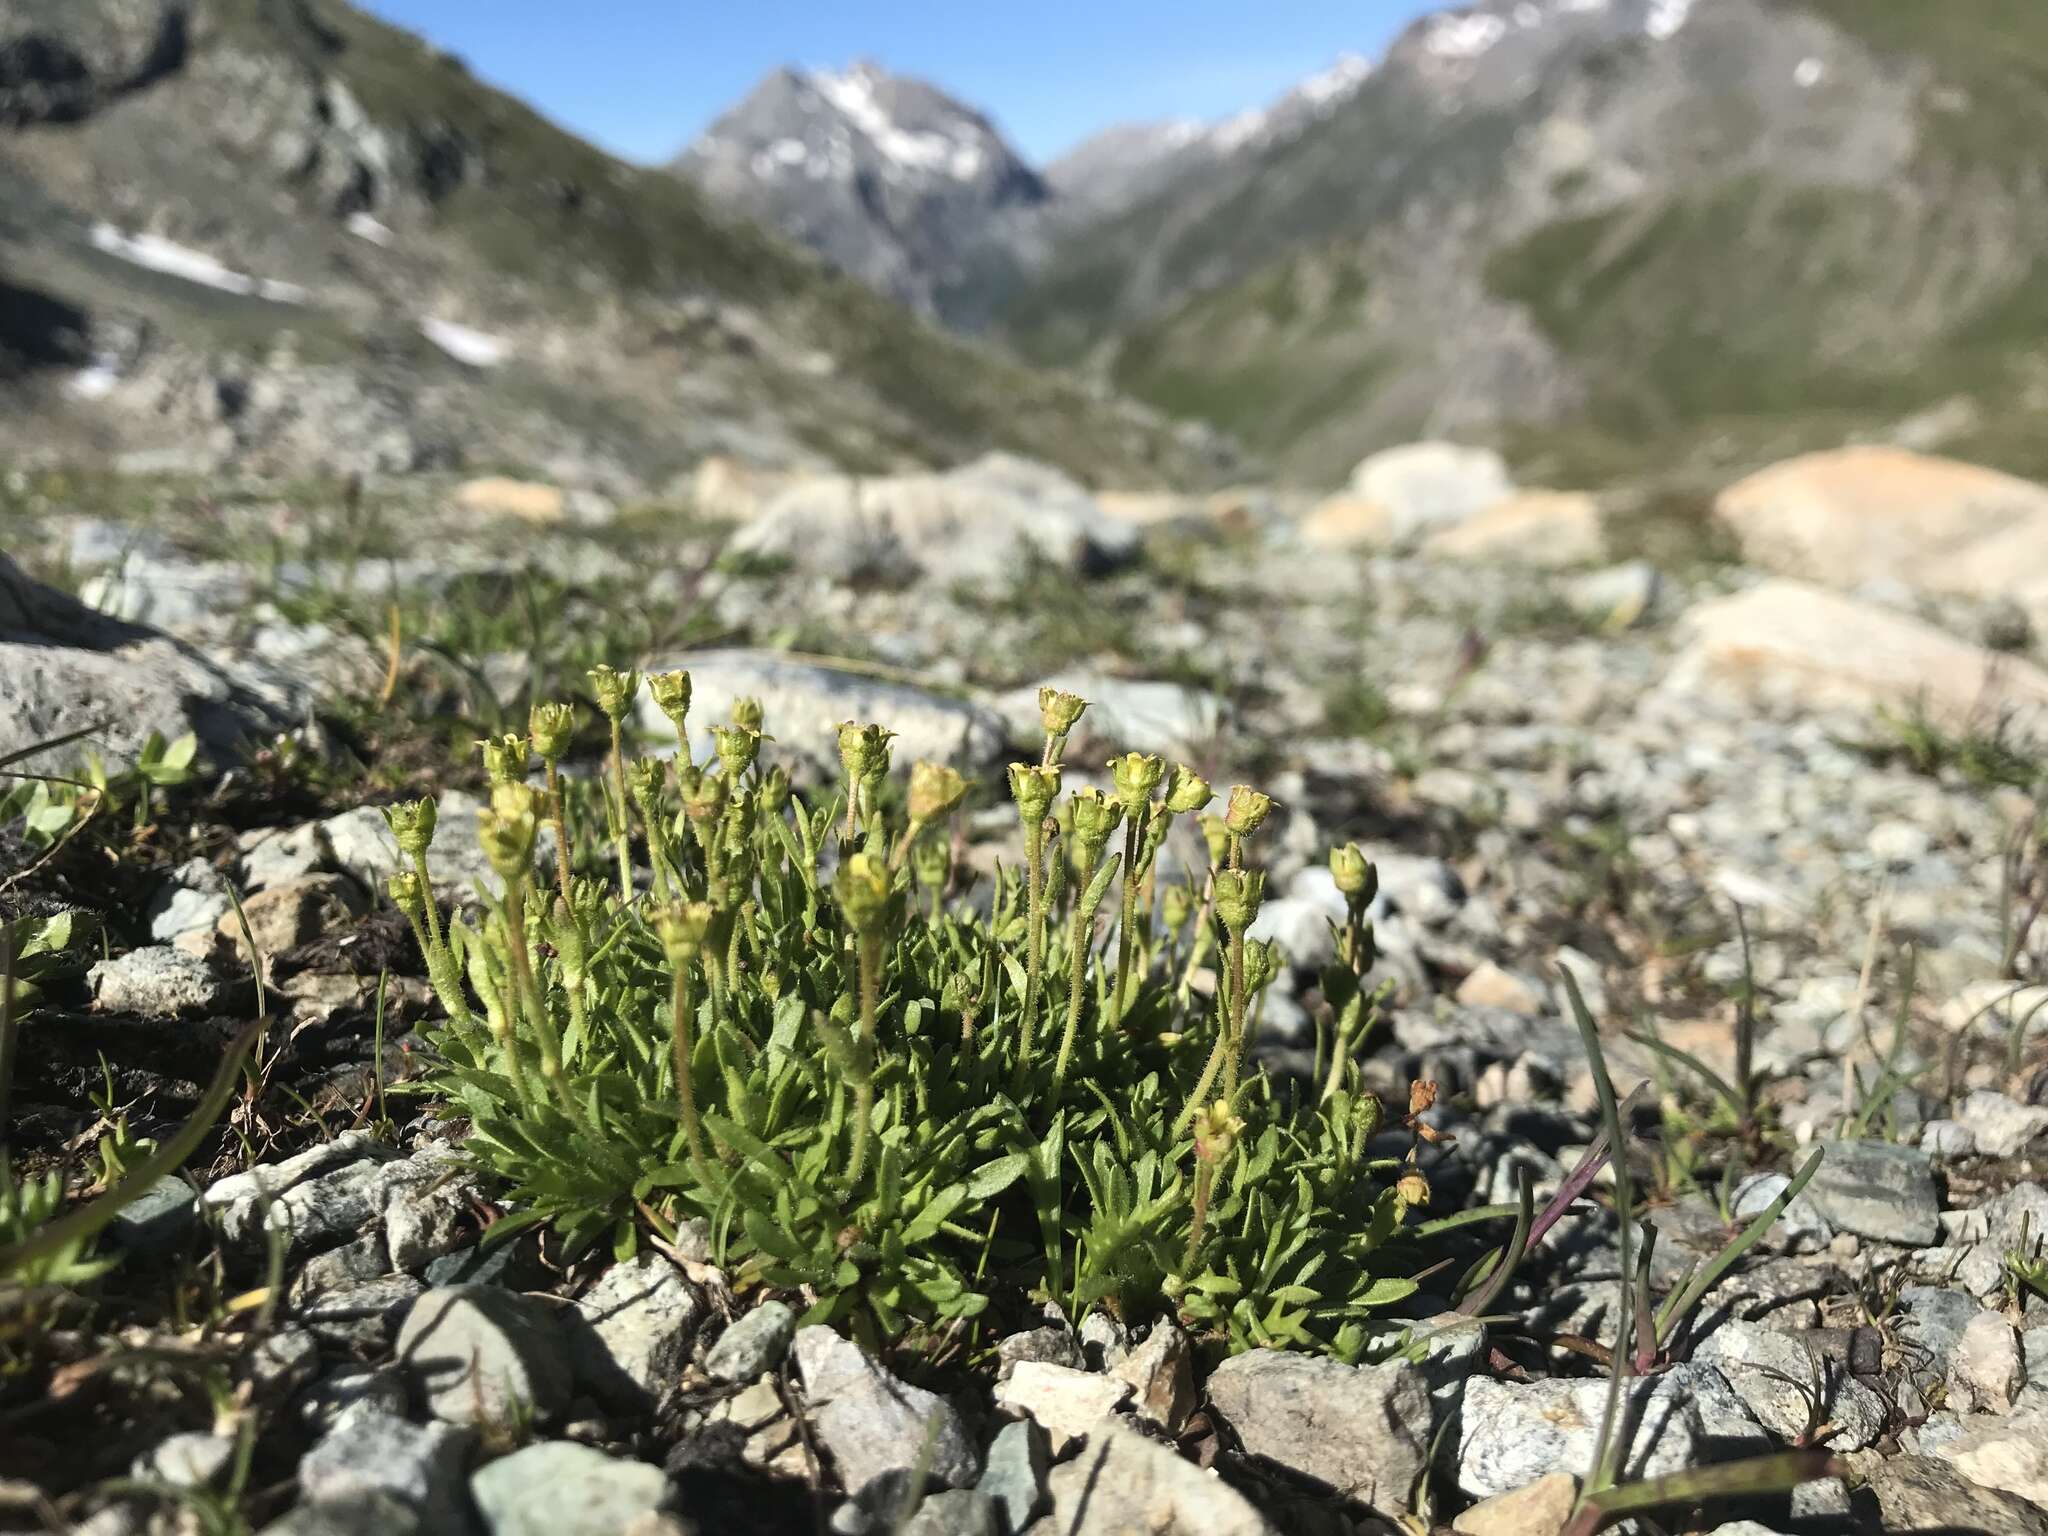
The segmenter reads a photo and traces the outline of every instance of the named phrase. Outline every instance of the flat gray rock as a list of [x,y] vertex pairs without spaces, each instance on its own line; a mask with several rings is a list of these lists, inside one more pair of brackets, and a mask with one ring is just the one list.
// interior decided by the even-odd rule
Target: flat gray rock
[[[1609,1386],[1604,1378],[1552,1379],[1516,1385],[1480,1375],[1467,1382],[1462,1406],[1457,1464],[1457,1486],[1467,1497],[1482,1498],[1525,1486],[1554,1470],[1590,1467]],[[1717,1372],[1704,1367],[1683,1367],[1658,1377],[1629,1379],[1623,1391],[1625,1421],[1635,1426],[1619,1467],[1624,1480],[1660,1476],[1703,1463],[1714,1453],[1767,1450],[1768,1442]]]
[[1208,1398],[1250,1452],[1305,1475],[1386,1515],[1407,1511],[1426,1463],[1433,1413],[1427,1384],[1421,1371],[1403,1360],[1367,1367],[1291,1352],[1255,1349],[1226,1360],[1208,1377]]
[[1924,1247],[1938,1242],[1940,1205],[1927,1155],[1917,1148],[1876,1141],[1833,1141],[1825,1143],[1825,1158],[1805,1190],[1805,1197],[1834,1229],[1905,1246]]
[[705,1369],[715,1379],[734,1384],[748,1382],[780,1365],[795,1335],[795,1314],[785,1303],[772,1299],[759,1304],[725,1330],[706,1354]]
[[87,976],[95,1009],[106,1012],[132,1013],[152,1018],[206,1015],[225,1011],[247,988],[241,983],[220,977],[204,960],[167,945],[149,945],[93,964]]
[[480,1426],[501,1425],[520,1420],[542,1424],[553,1422],[567,1406],[573,1381],[559,1316],[522,1294],[487,1286],[450,1286],[423,1293],[408,1312],[397,1341],[397,1357],[434,1416],[447,1422]]
[[471,1491],[490,1536],[619,1536],[637,1521],[660,1510],[667,1495],[667,1479],[659,1467],[615,1458],[580,1444],[554,1440],[532,1445],[482,1467],[470,1480]]
[[1052,1469],[1049,1480],[1053,1511],[1032,1529],[1034,1536],[1109,1536],[1140,1532],[1148,1536],[1279,1536],[1279,1532],[1245,1497],[1213,1474],[1180,1457],[1172,1449],[1115,1425],[1105,1425],[1091,1436],[1079,1454]]
[[650,1411],[679,1377],[705,1306],[701,1294],[666,1257],[644,1252],[632,1260],[612,1266],[576,1301],[567,1319],[570,1357],[579,1382],[607,1404],[631,1411]]
[[934,1483],[947,1488],[972,1485],[979,1469],[979,1456],[955,1408],[935,1394],[900,1381],[827,1326],[811,1326],[798,1331],[794,1344],[795,1361],[803,1379],[805,1400],[818,1437],[832,1456],[844,1487],[856,1491],[880,1475],[916,1467],[930,1429],[937,1422],[928,1472]]
[[101,615],[74,598],[27,577],[4,553],[0,553],[0,758],[88,727],[87,737],[61,747],[32,752],[11,766],[25,770],[66,771],[91,749],[113,765],[131,763],[152,731],[169,740],[192,731],[208,756],[229,756],[248,738],[270,735],[292,724],[295,702],[270,679],[226,665],[151,629]]
[[469,1527],[464,1478],[477,1438],[472,1430],[444,1423],[415,1424],[397,1415],[368,1406],[346,1413],[300,1461],[297,1474],[302,1497],[312,1504],[351,1505],[380,1492],[404,1506],[427,1531],[458,1533]]

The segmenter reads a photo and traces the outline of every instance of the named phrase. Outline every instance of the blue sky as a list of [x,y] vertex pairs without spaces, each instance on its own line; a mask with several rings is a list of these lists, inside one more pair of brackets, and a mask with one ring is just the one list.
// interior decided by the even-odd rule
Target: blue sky
[[1219,117],[1265,101],[1348,50],[1375,56],[1407,20],[1436,6],[1420,0],[1046,0],[1027,5],[978,5],[969,0],[899,0],[851,4],[820,0],[584,0],[365,0],[369,9],[464,57],[475,72],[616,153],[644,161],[667,159],[769,70],[783,64],[838,67],[865,55],[898,72],[924,76],[991,114],[1028,156],[1040,163],[1110,122],[1173,116]]

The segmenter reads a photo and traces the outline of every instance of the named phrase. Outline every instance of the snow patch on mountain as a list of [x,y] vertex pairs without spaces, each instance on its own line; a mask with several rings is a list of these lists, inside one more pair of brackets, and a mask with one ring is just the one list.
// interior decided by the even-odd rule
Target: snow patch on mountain
[[844,73],[814,73],[809,79],[818,92],[875,144],[887,161],[901,170],[917,174],[944,174],[962,182],[973,179],[984,165],[984,151],[974,137],[960,137],[933,130],[909,131],[899,126],[876,98],[877,74],[870,68],[858,66]]
[[303,305],[309,297],[308,290],[299,285],[276,280],[257,278],[232,270],[212,256],[153,234],[126,235],[113,224],[101,221],[93,227],[89,240],[96,249],[136,266],[219,291],[237,295],[258,297],[282,304]]
[[1644,33],[1654,40],[1662,41],[1671,38],[1687,24],[1694,0],[1652,0],[1644,24]]

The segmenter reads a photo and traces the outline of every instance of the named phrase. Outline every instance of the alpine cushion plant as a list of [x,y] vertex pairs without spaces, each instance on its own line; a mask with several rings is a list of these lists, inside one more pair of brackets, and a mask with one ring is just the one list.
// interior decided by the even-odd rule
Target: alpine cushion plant
[[[1009,769],[1026,857],[970,905],[948,825],[970,788],[950,767],[914,764],[903,816],[884,811],[891,733],[851,721],[838,734],[844,782],[829,804],[812,805],[761,759],[760,707],[745,700],[702,764],[689,757],[687,675],[648,679],[682,755],[632,761],[622,732],[604,769],[616,883],[533,867],[538,823],[560,819],[559,736],[534,744],[548,771],[538,792],[524,783],[522,744],[487,743],[495,785],[479,830],[503,887],[471,917],[436,911],[427,859],[392,880],[446,1012],[432,1088],[471,1126],[466,1153],[508,1188],[497,1237],[547,1222],[574,1248],[673,1242],[684,1222],[700,1222],[734,1284],[797,1292],[814,1320],[845,1325],[870,1344],[934,1342],[995,1306],[1000,1317],[1050,1299],[1076,1317],[1097,1305],[1135,1323],[1170,1311],[1218,1343],[1312,1348],[1355,1359],[1368,1344],[1370,1315],[1415,1288],[1384,1273],[1381,1252],[1417,1195],[1400,1162],[1367,1155],[1381,1113],[1349,1053],[1370,1021],[1370,935],[1357,900],[1325,989],[1338,1023],[1313,1086],[1284,1086],[1245,1066],[1260,994],[1277,969],[1272,950],[1247,936],[1263,887],[1249,856],[1271,801],[1240,786],[1212,830],[1217,865],[1195,884],[1163,882],[1156,860],[1173,827],[1213,798],[1195,774],[1135,754],[1110,765],[1115,792],[1061,794],[1062,751],[1085,703],[1047,692],[1040,760]],[[639,679],[607,668],[598,679],[602,713],[622,720]],[[392,816],[408,852],[433,835],[432,819],[400,807]],[[1213,989],[1197,985],[1208,954],[1222,957]]]

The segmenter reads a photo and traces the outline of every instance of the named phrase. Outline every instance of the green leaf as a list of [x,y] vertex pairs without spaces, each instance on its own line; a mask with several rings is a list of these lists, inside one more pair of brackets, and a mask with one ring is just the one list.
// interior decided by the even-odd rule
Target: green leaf
[[932,1198],[914,1220],[904,1229],[903,1236],[907,1243],[920,1243],[928,1240],[937,1233],[941,1224],[945,1221],[967,1196],[967,1185],[956,1183],[947,1187]]
[[967,1197],[978,1202],[991,1199],[1007,1189],[1027,1172],[1032,1160],[1030,1153],[1014,1152],[985,1163],[971,1174],[966,1184]]

